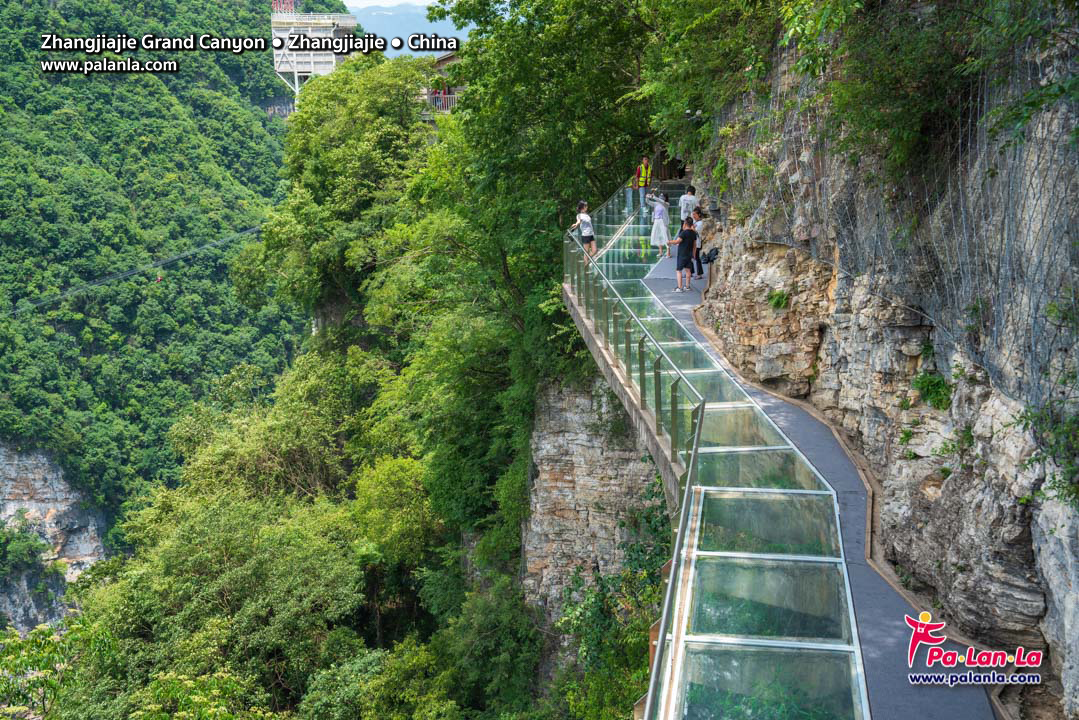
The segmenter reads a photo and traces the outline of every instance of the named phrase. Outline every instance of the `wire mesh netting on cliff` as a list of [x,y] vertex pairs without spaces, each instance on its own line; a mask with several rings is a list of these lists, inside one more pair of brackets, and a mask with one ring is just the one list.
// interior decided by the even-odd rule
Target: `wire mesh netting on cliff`
[[994,136],[990,112],[1061,73],[1074,72],[1075,55],[1047,57],[1028,46],[1015,51],[1014,67],[1004,83],[986,74],[974,83],[970,111],[954,128],[951,155],[936,157],[916,179],[892,183],[850,162],[836,149],[818,105],[820,82],[790,83],[793,51],[781,56],[769,105],[746,116],[743,108],[731,108],[716,121],[716,128],[745,127],[743,150],[726,154],[726,190],[720,193],[720,211],[742,214],[748,241],[783,244],[807,253],[885,301],[916,311],[933,327],[938,350],[960,349],[987,372],[995,387],[1030,407],[1041,408],[1051,401],[1074,403],[1079,305],[1077,203],[1079,157],[1072,135],[1077,119],[1076,105],[1062,100],[1033,115],[1022,138]]

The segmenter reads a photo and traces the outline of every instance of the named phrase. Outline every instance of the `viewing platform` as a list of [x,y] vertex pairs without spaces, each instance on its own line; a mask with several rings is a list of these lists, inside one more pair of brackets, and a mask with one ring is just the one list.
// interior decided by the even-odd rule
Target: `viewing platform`
[[670,512],[678,521],[661,619],[653,629],[650,687],[634,712],[636,718],[812,718],[841,720],[993,718],[988,696],[981,687],[915,687],[908,682],[907,647],[910,634],[903,615],[918,613],[866,561],[867,494],[858,472],[829,429],[802,409],[739,382],[693,320],[703,287],[698,279],[693,292],[675,293],[673,260],[659,260],[649,241],[651,227],[640,207],[626,207],[622,188],[592,215],[599,253],[591,258],[569,232],[564,239],[563,300],[605,378],[624,405],[660,471]]
[[342,38],[353,35],[357,24],[356,18],[349,14],[307,14],[291,12],[294,3],[284,0],[279,0],[273,4],[276,11],[271,14],[271,30],[273,41],[273,53],[274,69],[278,77],[290,87],[294,94],[298,94],[303,84],[312,77],[330,74],[348,55],[340,55],[328,50],[298,51],[290,49],[289,36],[304,35],[310,38]]

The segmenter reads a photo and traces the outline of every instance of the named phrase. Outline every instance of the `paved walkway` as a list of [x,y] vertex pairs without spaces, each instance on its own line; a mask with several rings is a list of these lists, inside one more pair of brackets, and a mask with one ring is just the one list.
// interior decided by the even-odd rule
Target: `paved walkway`
[[[944,720],[967,719],[988,720],[994,717],[986,691],[980,686],[941,687],[911,686],[908,681],[907,651],[910,632],[903,617],[916,611],[865,561],[866,491],[855,467],[827,426],[802,409],[751,386],[742,385],[743,389],[780,428],[816,468],[836,492],[839,508],[842,539],[853,599],[871,713],[876,720]],[[730,366],[696,325],[692,310],[700,303],[705,280],[694,280],[694,292],[675,293],[674,261],[663,258],[643,281],[651,291],[717,362],[729,370]],[[913,671],[925,670],[919,662]],[[953,649],[966,650],[960,646],[949,644]]]

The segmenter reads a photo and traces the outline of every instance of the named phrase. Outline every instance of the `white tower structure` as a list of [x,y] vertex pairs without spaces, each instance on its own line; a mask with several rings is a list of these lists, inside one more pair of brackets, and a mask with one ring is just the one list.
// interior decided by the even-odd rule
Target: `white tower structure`
[[351,14],[311,14],[295,13],[295,0],[272,0],[271,25],[272,29],[274,66],[276,74],[297,94],[304,82],[314,76],[327,75],[348,56],[337,55],[331,51],[290,51],[290,35],[305,35],[312,38],[343,37],[353,35],[357,20]]

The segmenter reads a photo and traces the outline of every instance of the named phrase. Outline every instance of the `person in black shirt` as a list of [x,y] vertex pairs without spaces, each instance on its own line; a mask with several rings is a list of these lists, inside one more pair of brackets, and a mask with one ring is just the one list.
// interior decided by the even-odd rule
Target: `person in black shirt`
[[[670,243],[677,246],[676,267],[676,292],[684,292],[691,289],[690,279],[693,266],[693,256],[696,249],[697,234],[693,229],[693,223],[692,218],[686,218],[682,224],[682,229],[675,240]],[[683,274],[685,278],[685,288],[682,283]]]

